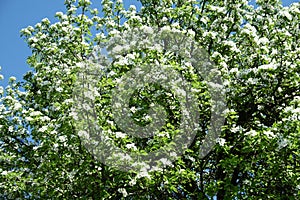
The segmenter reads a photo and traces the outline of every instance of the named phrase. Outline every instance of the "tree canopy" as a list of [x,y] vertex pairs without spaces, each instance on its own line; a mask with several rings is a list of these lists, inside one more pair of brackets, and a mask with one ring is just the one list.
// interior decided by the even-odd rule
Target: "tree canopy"
[[[27,61],[32,70],[25,74],[23,83],[11,77],[8,86],[0,88],[0,199],[7,199],[221,199],[297,199],[300,195],[300,58],[300,3],[295,3],[288,7],[283,7],[279,0],[256,0],[257,9],[244,0],[140,0],[141,8],[132,5],[127,10],[121,0],[104,0],[100,1],[80,0],[65,0],[66,13],[56,12],[57,22],[52,23],[47,19],[21,30],[21,34],[33,52]],[[81,77],[80,70],[87,61],[91,70],[94,63],[99,68],[96,75],[84,80],[87,85],[94,83],[97,91],[92,99],[94,121],[113,144],[128,152],[144,155],[167,146],[179,150],[184,149],[180,155],[160,157],[160,164],[153,167],[130,168],[134,163],[126,164],[130,169],[124,170],[112,165],[116,158],[109,164],[98,158],[82,137],[86,132],[78,131],[82,124],[78,118],[87,116],[86,112],[74,112],[74,106],[81,105],[73,96]],[[166,118],[154,135],[147,137],[138,137],[128,134],[129,129],[121,108],[113,107],[111,103],[119,93],[121,103],[128,103],[129,109],[127,113],[142,133],[147,135],[144,128],[151,122],[162,123],[147,111],[161,112]],[[141,73],[145,80],[159,80],[161,69],[166,69],[171,86],[153,83],[126,91],[126,84],[136,84],[135,73],[120,90],[115,90],[119,80],[140,65],[149,73]],[[213,105],[214,94],[221,95],[216,89],[222,81],[225,102],[221,115],[223,120],[217,136],[206,153],[201,153],[207,136],[215,121],[212,114],[219,107]],[[186,91],[172,91],[173,83],[181,78],[172,75],[176,71],[187,83],[178,86],[190,87],[197,106],[187,107],[188,114],[182,110],[182,101],[191,101],[180,97],[179,93],[186,97]],[[197,65],[203,68],[205,62],[193,61],[194,56],[201,53],[215,66],[214,76],[208,79],[202,74],[197,72]],[[174,137],[183,138],[187,129],[193,129],[195,135],[188,147],[174,145]],[[183,119],[193,114],[199,115],[192,127],[180,129]],[[95,47],[101,47],[106,44],[105,56],[110,56],[105,64]],[[195,51],[190,40],[201,47],[202,51]],[[181,50],[189,55],[190,60],[185,60]],[[111,149],[105,148],[100,153],[109,154]],[[124,127],[116,122],[125,119]],[[116,166],[124,162],[121,157]],[[84,90],[81,99],[87,96]],[[159,107],[153,108],[154,103]]]

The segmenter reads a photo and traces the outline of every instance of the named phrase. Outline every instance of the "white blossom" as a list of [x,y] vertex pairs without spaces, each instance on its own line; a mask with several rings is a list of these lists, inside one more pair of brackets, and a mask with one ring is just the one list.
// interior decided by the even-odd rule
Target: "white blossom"
[[8,79],[12,82],[16,81],[16,77],[12,76]]
[[125,188],[119,188],[118,191],[120,193],[124,196],[122,197],[127,197],[128,195],[128,194]]
[[8,128],[9,132],[13,132],[14,131],[14,127],[13,126],[9,126],[9,130]]
[[25,117],[25,120],[29,122],[35,120],[31,117]]
[[200,20],[202,22],[205,24],[207,24],[207,23],[209,20],[210,19],[206,16],[202,16]]
[[85,131],[81,130],[78,132],[78,134],[81,138],[88,139],[89,138],[89,134]]
[[33,149],[34,151],[38,149],[40,147],[38,146],[34,146]]
[[55,16],[60,17],[64,16],[63,15],[63,13],[61,12],[56,12]]
[[171,27],[169,26],[164,26],[161,28],[161,32],[166,32],[167,33],[171,31]]
[[91,4],[90,0],[83,0],[83,2],[87,4]]
[[50,25],[50,22],[48,18],[44,18],[43,20],[42,18],[42,23],[44,23],[48,25],[49,23]]
[[242,182],[246,185],[249,185],[251,182],[250,181],[246,179],[247,180],[245,180]]
[[130,108],[130,110],[133,114],[134,113],[137,111],[137,108],[133,106],[133,107]]
[[121,132],[116,132],[115,135],[116,133],[116,138],[125,138],[126,136],[126,134]]
[[134,143],[129,143],[131,144],[126,144],[126,148],[131,149],[137,150],[137,148]]
[[265,64],[267,65],[262,65],[258,67],[258,70],[262,70],[275,69],[277,68],[277,66],[273,64]]
[[178,156],[176,152],[171,152],[170,155],[172,157],[177,157]]
[[78,9],[76,7],[71,7],[68,11],[68,12],[72,13],[76,11]]
[[114,126],[114,121],[107,120],[107,123],[112,126]]
[[243,28],[242,33],[244,33],[248,35],[253,34],[254,33],[255,35],[256,31],[256,28],[250,24],[248,22]]
[[134,5],[130,5],[129,9],[134,10],[136,10],[136,6]]
[[21,104],[18,102],[16,102],[14,106],[15,111],[16,110],[20,110],[18,109],[22,108],[22,104]]
[[242,127],[239,126],[231,128],[231,132],[236,133],[240,131],[242,129],[240,128]]
[[186,91],[185,90],[180,88],[176,88],[176,93],[181,96],[186,96]]
[[47,126],[43,126],[37,131],[41,132],[45,132],[47,130]]
[[300,115],[300,107],[297,108],[292,110],[292,113],[297,114],[299,113]]
[[67,140],[66,136],[59,136],[58,138],[61,143],[62,141],[62,143],[66,141]]
[[256,78],[249,78],[247,81],[248,83],[252,85],[257,83],[258,81],[258,79]]
[[151,179],[151,177],[147,171],[145,170],[141,170],[137,175],[136,177],[139,179],[144,177],[150,179]]
[[38,116],[43,114],[39,111],[35,111],[29,114],[31,115],[29,116],[33,117]]
[[135,58],[135,55],[131,53],[129,54],[127,54],[126,57],[132,60],[136,59]]
[[284,111],[287,113],[292,112],[294,108],[292,106],[288,106],[286,107],[285,107]]
[[167,166],[172,165],[172,163],[169,159],[165,158],[161,158],[159,161],[164,165],[162,166]]
[[54,130],[49,133],[52,135],[56,135],[57,133],[58,132]]
[[232,70],[231,68],[229,72],[232,73],[237,73],[238,72],[238,68],[232,68]]
[[116,53],[116,54],[122,51],[124,47],[122,45],[118,45],[116,46],[112,49],[112,53]]
[[38,39],[36,37],[32,37],[28,39],[29,42],[36,43],[38,42]]
[[262,37],[264,38],[260,38],[258,41],[258,44],[263,44],[264,45],[268,43],[269,41],[266,37]]
[[237,52],[239,52],[239,49],[237,49],[236,44],[232,41],[224,41],[224,44],[230,47],[232,51]]
[[137,185],[136,184],[136,179],[133,179],[129,181],[131,182],[127,183],[131,186]]
[[287,18],[287,19],[291,21],[292,19],[292,15],[287,11],[289,10],[285,10],[280,13]]
[[278,141],[278,148],[281,149],[285,147],[289,144],[289,140],[285,139],[282,139]]
[[213,6],[209,6],[209,8],[213,11],[220,13],[225,13],[226,11],[225,7]]
[[117,73],[112,70],[113,71],[111,71],[106,75],[109,77],[111,77],[117,74]]
[[268,130],[263,132],[266,136],[270,138],[274,138],[275,136],[275,135],[272,131]]
[[[120,35],[120,31],[115,29],[111,31],[110,31],[109,35],[110,34],[116,37],[116,36]],[[103,34],[102,32],[101,34]],[[100,33],[99,32],[99,34],[100,34]]]
[[76,111],[72,111],[71,113],[70,111],[70,118],[71,116],[74,120],[78,120],[78,113]]
[[8,174],[8,172],[6,171],[2,171],[1,174],[2,175],[4,176]]
[[146,26],[142,26],[141,28],[145,33],[149,34],[153,34],[154,30],[153,31],[152,27]]
[[31,35],[31,31],[29,29],[25,28],[23,28],[23,30],[22,28],[20,32],[25,35],[30,36]]
[[217,138],[216,141],[220,146],[224,146],[226,142],[227,141],[223,138]]
[[187,34],[193,37],[195,36],[195,32],[191,29],[189,29],[187,33],[189,33]]
[[248,135],[253,137],[257,135],[258,134],[255,130],[251,130],[245,133],[245,135],[247,135],[248,137]]

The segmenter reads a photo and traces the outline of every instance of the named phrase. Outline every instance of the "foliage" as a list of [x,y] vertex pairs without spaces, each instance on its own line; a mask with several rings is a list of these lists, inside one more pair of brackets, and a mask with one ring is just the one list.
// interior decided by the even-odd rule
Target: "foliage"
[[[300,165],[299,161],[300,137],[300,46],[300,3],[295,3],[288,7],[283,7],[278,0],[258,0],[256,10],[245,1],[179,0],[141,0],[142,6],[139,12],[133,5],[126,9],[121,1],[102,0],[100,15],[89,0],[65,0],[67,13],[56,12],[58,22],[52,23],[46,18],[39,23],[22,30],[21,33],[32,50],[32,54],[28,59],[28,64],[34,69],[24,76],[25,82],[18,82],[11,76],[9,85],[5,88],[0,87],[0,150],[0,199],[160,199],[296,199],[300,194]],[[77,79],[78,64],[86,59],[94,51],[94,46],[137,27],[158,27],[170,31],[179,31],[190,34],[207,52],[221,73],[226,90],[227,109],[224,113],[226,119],[218,143],[210,153],[201,159],[199,153],[201,138],[205,135],[210,118],[209,95],[203,82],[179,64],[181,59],[173,55],[144,50],[133,52],[110,66],[116,74],[99,79],[99,87],[103,89],[98,100],[99,124],[110,131],[111,136],[120,147],[134,150],[132,143],[139,149],[153,150],[168,142],[176,130],[176,125],[181,115],[175,98],[167,90],[164,95],[150,96],[159,86],[153,85],[141,91],[142,96],[168,108],[169,121],[164,127],[166,131],[153,139],[139,139],[126,136],[108,122],[112,120],[107,106],[111,97],[109,92],[114,86],[114,80],[122,75],[136,64],[149,63],[156,59],[161,63],[172,66],[189,78],[200,91],[198,94],[201,117],[196,139],[186,152],[173,163],[152,171],[145,170],[124,172],[101,163],[85,148],[77,133],[73,114],[71,110],[73,104],[72,91]],[[132,116],[143,124],[145,110],[149,109],[149,105],[136,95],[131,100],[131,105],[141,109]],[[130,57],[132,61],[130,65],[123,60]],[[99,6],[96,0],[93,5]]]

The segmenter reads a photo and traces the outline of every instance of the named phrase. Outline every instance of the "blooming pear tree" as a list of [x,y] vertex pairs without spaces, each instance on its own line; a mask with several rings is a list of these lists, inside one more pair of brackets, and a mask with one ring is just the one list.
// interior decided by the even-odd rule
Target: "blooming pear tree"
[[[300,194],[300,88],[300,3],[295,3],[288,7],[283,7],[278,0],[256,0],[257,9],[250,5],[248,1],[174,0],[139,0],[142,5],[139,9],[132,5],[127,10],[121,0],[104,0],[100,1],[80,0],[65,0],[66,13],[56,12],[57,23],[44,19],[39,23],[21,30],[21,34],[33,52],[27,61],[32,70],[24,75],[24,82],[17,81],[13,76],[6,87],[0,87],[0,199],[238,199],[296,199]],[[128,91],[126,97],[126,84],[134,83],[135,79],[130,79],[121,90],[115,90],[122,77],[141,66],[151,66],[157,68],[143,68],[158,76],[152,78],[158,80],[160,69],[168,69],[181,75],[191,90],[196,107],[187,111],[183,109],[180,94],[191,97],[181,88],[173,90],[155,82]],[[121,93],[128,99],[128,116],[146,135],[145,129],[152,121],[156,125],[162,122],[154,134],[144,138],[128,134],[127,123],[122,127],[114,117],[119,114],[123,120],[122,108],[110,104]],[[100,128],[106,139],[127,154],[120,156],[113,154],[115,166],[98,156],[112,152],[111,148],[95,149],[103,140],[88,140],[90,128]],[[157,159],[150,168],[148,163],[126,162],[126,155],[137,152],[142,156],[166,146],[183,150],[180,155],[170,151]],[[187,134],[179,128],[184,116],[199,115],[192,127],[195,134],[190,143],[174,146],[174,138]],[[203,55],[214,67],[214,76],[207,78],[203,70],[206,59],[193,61],[196,55]],[[219,107],[223,121],[215,135],[210,135],[216,118],[211,117]],[[86,116],[90,108],[93,112],[94,120],[86,120],[96,126],[82,125],[80,118]],[[95,83],[94,97],[86,88],[77,91],[81,79],[88,85]],[[217,88],[223,88],[225,101],[214,105],[214,95],[221,95]],[[83,66],[90,70],[95,66],[97,70],[92,80],[90,74],[82,74]],[[123,40],[127,33],[135,33],[142,36]],[[193,47],[185,44],[196,44],[203,50],[195,52]],[[79,105],[86,109],[82,113],[73,111]],[[81,104],[83,96],[91,104]],[[161,118],[149,114],[159,112]],[[129,166],[121,169],[117,168],[120,164]],[[154,37],[160,32],[163,38]],[[190,55],[190,61],[183,55]],[[205,138],[210,138],[210,143],[206,142]],[[96,48],[105,49],[102,53]]]

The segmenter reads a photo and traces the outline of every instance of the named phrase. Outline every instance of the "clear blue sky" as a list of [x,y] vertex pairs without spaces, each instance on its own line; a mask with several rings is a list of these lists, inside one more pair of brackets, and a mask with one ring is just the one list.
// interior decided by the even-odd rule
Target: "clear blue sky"
[[[61,11],[65,11],[64,4],[64,0],[0,0],[0,59],[0,66],[2,66],[2,73],[6,79],[12,76],[16,76],[18,80],[22,79],[24,73],[25,73],[30,69],[26,62],[27,57],[30,56],[31,52],[24,40],[20,36],[20,30],[30,25],[34,25],[39,22],[44,18],[47,17],[52,21],[56,12]],[[1,82],[0,85],[4,85]]]
[[[17,80],[22,80],[23,74],[30,70],[29,66],[25,63],[28,56],[30,56],[31,52],[27,45],[21,37],[19,33],[21,29],[26,27],[30,25],[34,25],[39,22],[44,18],[47,17],[51,22],[55,21],[54,16],[56,12],[61,11],[65,12],[64,0],[0,0],[0,66],[2,66],[2,70],[0,73],[5,76],[6,81],[1,81],[0,85],[6,85],[7,79],[11,76],[17,77]],[[293,2],[299,2],[299,0],[283,0],[283,5],[286,6],[290,5]],[[126,7],[130,4],[136,4],[136,0],[122,0],[126,3]]]

